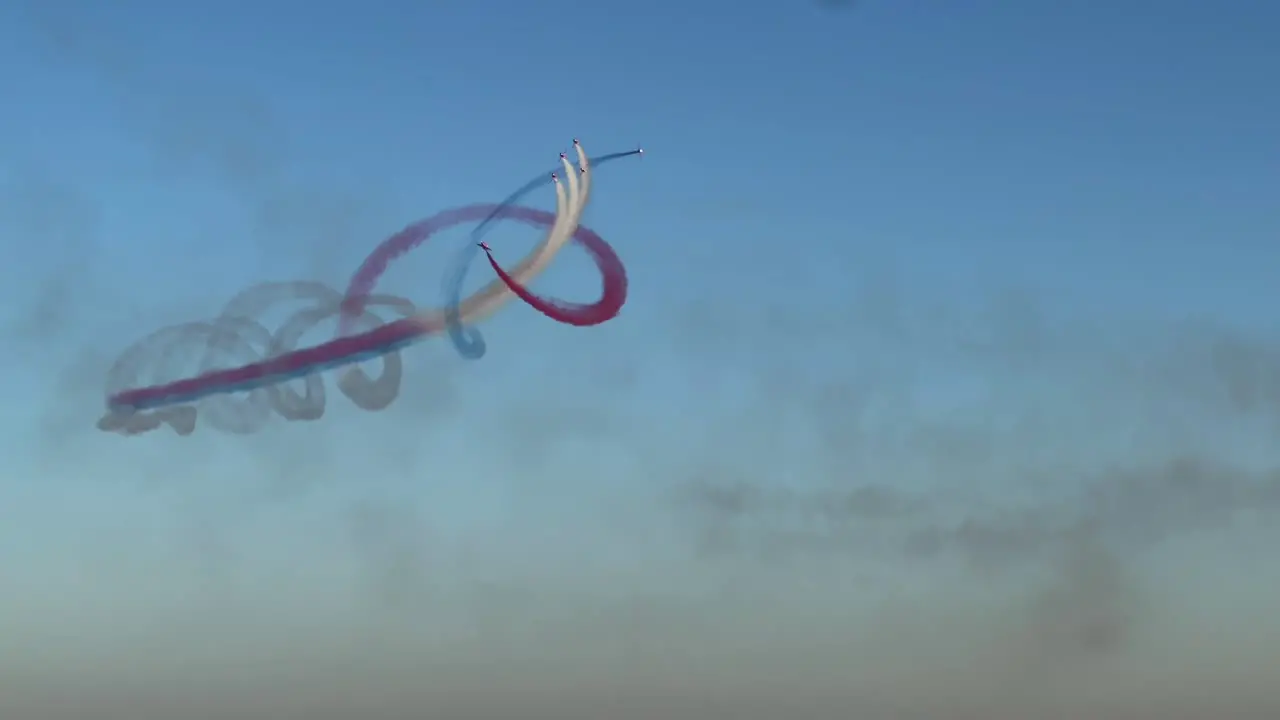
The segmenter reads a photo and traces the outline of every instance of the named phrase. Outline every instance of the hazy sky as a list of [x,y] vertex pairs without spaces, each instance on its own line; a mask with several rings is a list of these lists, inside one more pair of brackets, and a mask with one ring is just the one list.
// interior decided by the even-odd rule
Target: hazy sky
[[[1280,531],[1280,360],[1275,273],[1280,264],[1280,8],[1261,0],[1071,3],[1045,0],[619,3],[182,3],[0,2],[0,235],[5,245],[6,470],[0,477],[0,716],[22,720],[525,718],[711,720],[1280,718]],[[319,280],[340,289],[375,243],[407,224],[454,204],[496,201],[553,163],[576,136],[594,155],[646,146],[646,157],[601,168],[586,221],[617,248],[631,272],[631,299],[620,318],[595,330],[564,328],[517,304],[484,325],[490,355],[466,364],[439,337],[407,351],[401,399],[381,414],[356,410],[328,377],[329,412],[320,423],[274,423],[256,436],[98,433],[107,368],[130,343],[167,324],[212,318],[235,293],[266,280]],[[466,230],[459,227],[394,266],[381,288],[430,307]],[[536,286],[554,297],[592,300],[598,284],[584,253],[570,249]],[[505,225],[489,236],[502,261],[515,262],[537,233]],[[187,348],[175,373],[196,373],[201,348]],[[549,188],[529,202],[551,207]]]

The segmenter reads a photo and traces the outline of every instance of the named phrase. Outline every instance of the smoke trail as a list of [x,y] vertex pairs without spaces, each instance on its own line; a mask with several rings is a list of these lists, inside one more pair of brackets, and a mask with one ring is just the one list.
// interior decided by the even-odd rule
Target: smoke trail
[[595,233],[584,227],[579,227],[574,237],[584,245],[599,268],[603,280],[601,298],[593,304],[573,304],[558,300],[541,297],[531,292],[503,269],[494,258],[491,252],[486,251],[487,260],[501,280],[522,300],[548,317],[561,323],[582,327],[598,325],[615,317],[625,302],[627,291],[627,278],[625,268],[616,253]]
[[[471,206],[446,212],[407,228],[379,245],[356,273],[345,297],[318,283],[270,283],[253,288],[232,299],[215,322],[186,324],[157,331],[125,353],[109,373],[109,412],[98,422],[99,429],[126,434],[146,433],[166,423],[182,436],[194,431],[197,401],[216,429],[239,434],[257,433],[274,412],[291,421],[317,420],[324,414],[325,392],[317,373],[379,357],[385,361],[380,377],[371,380],[360,368],[349,368],[339,380],[339,390],[363,410],[384,410],[397,397],[403,368],[397,351],[443,328],[442,312],[422,313],[404,298],[370,294],[377,280],[391,261],[419,245],[439,229],[480,217],[485,224],[502,217],[551,226],[545,241],[511,274],[496,267],[500,278],[458,306],[459,316],[471,319],[493,312],[514,295],[555,317],[578,326],[598,324],[616,316],[626,298],[626,272],[619,258],[598,234],[578,225],[591,185],[590,163],[580,145],[576,144],[581,164],[581,183],[562,156],[568,175],[567,187],[556,181],[557,211],[554,215],[515,206]],[[521,284],[539,274],[570,237],[584,243],[596,260],[605,284],[600,303],[572,308],[532,296]],[[142,386],[143,370],[156,370],[147,363],[159,363],[162,369],[177,358],[178,347],[196,340],[205,346],[198,376],[160,385]],[[296,313],[274,335],[253,318],[280,301],[312,300],[313,306]],[[293,350],[302,334],[319,322],[337,314],[343,322],[337,339],[304,350]],[[392,307],[403,319],[385,324],[367,308],[378,305]],[[214,370],[224,354],[250,361],[228,370]],[[359,335],[347,335],[355,321],[376,326]],[[301,395],[284,384],[293,379],[303,379],[306,391]],[[231,393],[248,392],[245,401],[232,400]]]
[[[557,198],[557,212],[549,224],[550,230],[539,245],[535,247],[512,273],[527,282],[545,269],[577,225],[588,196],[580,192],[578,180],[567,160],[562,158],[562,164],[568,178],[568,190],[559,182],[555,183]],[[435,228],[425,233],[411,227],[386,240],[369,255],[350,281],[344,301],[344,317],[349,318],[359,311],[362,299],[371,292],[390,263],[421,245]],[[460,309],[460,315],[468,319],[488,317],[514,296],[500,280],[494,280],[465,301]],[[495,213],[497,206],[470,206],[453,212],[463,214],[467,220],[488,217],[525,219],[531,212],[520,208],[509,208]],[[430,321],[432,327],[444,327],[443,313],[434,313]],[[586,156],[579,150],[581,163],[586,163]],[[345,334],[346,325],[340,325],[339,334]]]
[[[463,325],[459,306],[462,301],[462,290],[469,269],[479,250],[481,242],[492,222],[507,208],[519,202],[524,196],[549,182],[556,182],[557,176],[553,173],[539,175],[504,199],[489,217],[485,218],[471,233],[471,243],[463,248],[455,262],[455,266],[446,283],[446,322],[450,340],[459,354],[466,359],[478,359],[484,356],[487,347],[481,333],[475,328]],[[590,159],[590,170],[614,160],[626,157],[643,155],[643,148],[630,151],[613,153]],[[589,169],[584,165],[581,170],[585,174]],[[581,145],[575,139],[575,148]],[[499,270],[500,277],[504,274]]]

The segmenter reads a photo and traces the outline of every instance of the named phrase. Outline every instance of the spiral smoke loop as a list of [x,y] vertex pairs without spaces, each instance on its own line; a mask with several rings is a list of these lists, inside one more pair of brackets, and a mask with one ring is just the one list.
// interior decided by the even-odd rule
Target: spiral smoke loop
[[[387,321],[373,309],[386,309],[400,318],[416,318],[429,333],[440,331],[442,311],[420,312],[408,298],[373,293],[362,300],[358,316],[344,316],[344,294],[319,282],[271,282],[255,286],[234,297],[214,320],[181,324],[160,329],[128,348],[108,372],[107,396],[158,380],[179,377],[195,355],[199,360],[196,372],[201,375],[231,366],[228,361],[242,365],[275,358],[295,350],[302,335],[322,322],[342,315],[347,332],[369,331]],[[244,392],[211,394],[196,401],[143,410],[111,407],[97,423],[99,429],[124,435],[143,434],[167,425],[183,437],[194,432],[199,416],[217,430],[246,436],[262,429],[275,413],[288,421],[315,421],[324,415],[327,398],[322,373],[316,371]],[[576,170],[561,156],[567,182],[556,182],[557,204],[555,219],[543,239],[510,274],[523,286],[544,270],[574,234],[589,198],[591,179],[590,162],[581,144],[575,144],[579,162]],[[398,396],[404,370],[398,349],[381,354],[382,370],[374,378],[353,363],[370,357],[352,357],[337,381],[338,390],[362,410],[377,411],[387,408]],[[495,281],[462,303],[461,320],[472,323],[490,315],[515,295],[500,281]],[[289,317],[274,334],[257,319],[277,305],[301,302],[309,304]],[[303,383],[301,392],[292,386],[295,380]]]

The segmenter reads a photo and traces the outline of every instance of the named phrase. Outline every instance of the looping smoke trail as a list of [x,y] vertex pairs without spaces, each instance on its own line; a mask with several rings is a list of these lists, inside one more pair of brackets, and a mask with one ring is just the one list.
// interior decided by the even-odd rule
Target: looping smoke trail
[[[450,210],[408,227],[380,245],[357,271],[345,295],[315,282],[273,283],[253,287],[230,300],[216,320],[165,328],[152,334],[126,351],[108,374],[108,413],[97,423],[100,429],[127,435],[141,434],[167,425],[180,435],[191,435],[201,414],[217,429],[242,435],[258,431],[274,413],[290,421],[318,420],[324,413],[326,398],[319,372],[346,366],[338,382],[339,390],[361,409],[377,411],[388,407],[398,395],[402,371],[398,350],[446,328],[445,311],[420,312],[407,299],[371,293],[389,262],[426,241],[431,234],[459,223],[510,219],[550,228],[544,241],[518,266],[458,305],[459,320],[473,322],[493,313],[542,271],[570,237],[586,244],[604,275],[605,294],[597,312],[615,317],[626,298],[626,274],[612,249],[595,233],[577,225],[590,192],[590,161],[578,145],[582,181],[570,171],[567,183],[556,182],[557,213],[516,206],[476,205]],[[300,300],[313,303],[293,315],[273,334],[253,318],[278,303]],[[338,338],[313,347],[293,350],[303,333],[334,315],[339,317]],[[146,387],[145,376],[175,376],[176,363],[190,359],[184,352],[199,347],[199,375]],[[351,364],[382,357],[383,372],[375,380]],[[388,307],[402,316],[399,320],[385,322],[369,308]],[[292,379],[304,382],[301,394],[287,385]],[[246,364],[219,370],[227,358]]]
[[[190,323],[159,330],[125,352],[108,374],[108,391],[119,392],[139,385],[144,375],[174,377],[194,350],[199,356],[199,372],[206,378],[229,359],[235,362],[255,362],[287,356],[305,332],[341,312],[342,294],[317,282],[269,283],[248,289],[229,302],[219,317],[211,322]],[[325,386],[318,373],[301,373],[275,382],[243,387],[248,392],[241,399],[216,391],[198,398],[199,402],[178,402],[151,406],[152,413],[113,409],[97,423],[100,429],[130,435],[150,431],[166,423],[183,436],[194,431],[197,411],[212,428],[235,434],[252,434],[265,426],[273,411],[289,421],[317,420],[323,415],[326,404]],[[402,372],[401,360],[395,351],[383,354],[383,371],[373,380],[361,368],[349,368],[339,382],[339,390],[360,408],[374,410],[388,407],[398,393]],[[274,334],[252,318],[273,306],[290,300],[310,301],[311,305],[291,315]],[[411,317],[416,309],[407,299],[390,296],[370,296],[365,307],[388,307],[403,317]],[[376,327],[384,325],[381,317],[366,308],[360,322]],[[284,380],[297,378],[303,382],[302,393],[291,387]]]
[[[470,235],[471,243],[463,248],[445,285],[445,315],[447,330],[451,341],[458,353],[464,358],[474,360],[484,356],[487,346],[482,335],[477,328],[463,325],[459,307],[462,301],[462,290],[469,269],[480,249],[480,244],[492,223],[503,210],[516,204],[532,191],[557,180],[557,175],[551,172],[537,176],[505,198],[492,213],[477,225]],[[590,159],[592,169],[617,159],[634,156],[643,156],[643,148],[613,153]],[[580,148],[580,143],[575,141],[575,148]]]

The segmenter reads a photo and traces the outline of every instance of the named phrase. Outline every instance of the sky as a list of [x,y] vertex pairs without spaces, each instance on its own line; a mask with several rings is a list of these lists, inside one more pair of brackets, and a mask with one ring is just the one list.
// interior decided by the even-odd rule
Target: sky
[[[528,718],[803,720],[1280,717],[1280,568],[1269,555],[1280,536],[1280,338],[1274,313],[1280,230],[1280,8],[1258,0],[1087,3],[912,0],[598,3],[276,1],[262,5],[11,0],[0,5],[0,240],[4,245],[5,472],[0,473],[0,715],[26,720]],[[244,410],[244,397],[205,402],[196,431],[124,437],[99,432],[109,367],[132,344],[165,325],[212,319],[235,294],[266,281],[315,280],[340,289],[381,238],[449,206],[496,201],[555,163],[576,136],[593,155],[644,147],[647,153],[599,168],[584,222],[616,247],[630,274],[629,302],[616,320],[590,330],[557,325],[517,301],[483,324],[489,355],[465,362],[438,336],[404,351],[400,398],[381,413],[356,409],[327,374],[328,411],[318,423],[273,422],[255,435],[220,434],[209,417]],[[442,280],[468,229],[446,231],[392,267],[378,288],[428,308],[441,304]],[[534,287],[557,298],[591,300],[599,284],[585,252],[568,249]],[[152,352],[154,383],[199,373],[206,348],[191,344]],[[509,266],[538,240],[534,229],[501,225],[488,239]],[[273,332],[289,317],[284,310],[258,318]],[[255,358],[211,354],[218,368]],[[322,342],[334,328],[319,325],[303,341]],[[552,208],[550,188],[527,203]]]

